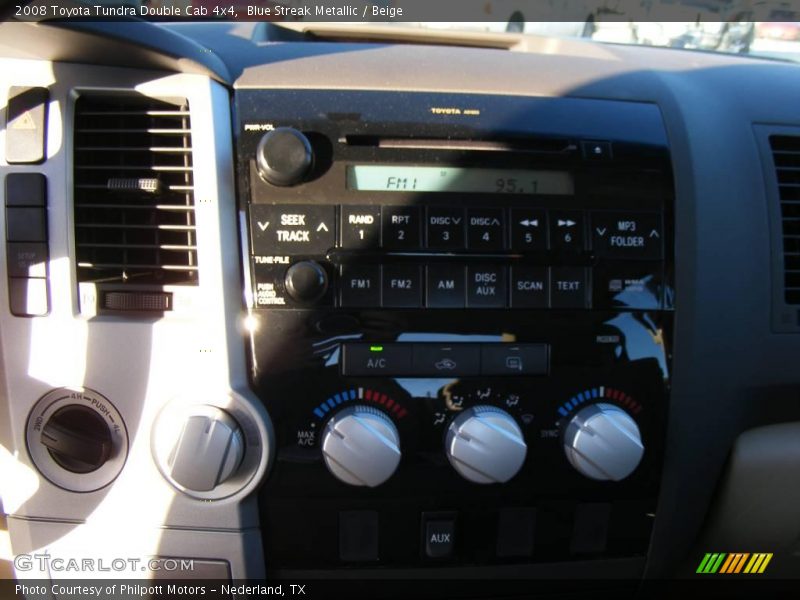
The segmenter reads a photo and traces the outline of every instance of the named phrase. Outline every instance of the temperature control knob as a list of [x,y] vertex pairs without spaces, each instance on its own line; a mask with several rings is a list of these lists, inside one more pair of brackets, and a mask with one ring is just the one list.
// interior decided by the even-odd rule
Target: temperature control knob
[[598,480],[620,481],[630,475],[637,467],[643,455],[644,450],[639,429],[636,423],[623,409],[609,403],[598,403],[582,408],[572,419],[565,429],[564,447],[567,458],[574,468],[587,477]]
[[273,185],[288,186],[299,183],[312,167],[314,155],[311,145],[307,137],[301,132],[295,129],[287,127],[279,127],[265,134],[258,144],[256,152],[256,163],[258,172],[262,178]]
[[348,484],[358,486],[376,487],[384,482],[395,472],[401,457],[399,434],[392,420],[381,411],[368,406],[356,405],[345,409],[333,416],[324,427],[321,447],[325,462],[331,473],[340,480]]
[[527,449],[521,429],[511,415],[495,406],[482,405],[466,409],[455,418],[447,430],[445,442],[446,453],[451,464],[459,474],[470,481],[483,484],[504,483],[516,475],[525,460]]
[[174,441],[168,456],[161,457],[166,476],[181,488],[197,492],[206,492],[212,490],[232,476],[240,465],[244,452],[244,442],[240,427],[230,414],[216,407],[208,405],[188,406],[180,417],[183,423],[176,423],[180,428],[180,433]]

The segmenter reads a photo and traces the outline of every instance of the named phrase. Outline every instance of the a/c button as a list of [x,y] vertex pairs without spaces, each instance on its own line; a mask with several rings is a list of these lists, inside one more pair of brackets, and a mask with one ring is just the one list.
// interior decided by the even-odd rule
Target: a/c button
[[346,376],[372,376],[403,375],[410,373],[412,358],[411,345],[402,343],[378,344],[355,343],[342,345],[342,374]]

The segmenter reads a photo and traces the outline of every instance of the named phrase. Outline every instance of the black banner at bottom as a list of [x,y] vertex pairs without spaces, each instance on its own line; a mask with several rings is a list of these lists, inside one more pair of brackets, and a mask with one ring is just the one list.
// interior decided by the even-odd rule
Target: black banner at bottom
[[0,599],[7,600],[180,600],[200,598],[211,600],[270,600],[274,598],[288,598],[301,600],[406,598],[413,599],[505,599],[556,598],[560,600],[612,598],[617,599],[656,598],[683,600],[689,595],[705,599],[726,598],[797,598],[800,594],[800,580],[749,579],[720,577],[662,581],[610,580],[507,579],[501,580],[466,579],[351,579],[292,581],[270,580],[152,580],[73,579],[55,580],[0,580]]

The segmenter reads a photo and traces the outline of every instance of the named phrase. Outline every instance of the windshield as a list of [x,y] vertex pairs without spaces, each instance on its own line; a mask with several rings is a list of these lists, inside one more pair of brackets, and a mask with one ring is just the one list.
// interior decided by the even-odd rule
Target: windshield
[[[699,12],[694,20],[661,22],[655,21],[628,21],[620,19],[618,14],[592,16],[584,21],[533,22],[520,19],[518,14],[511,15],[508,21],[399,23],[395,25],[440,30],[527,34],[572,38],[590,39],[598,42],[666,47],[720,52],[800,61],[800,21],[704,20]],[[776,18],[780,15],[773,11],[767,17]]]
[[800,8],[794,0],[544,0],[465,0],[436,2],[429,0],[293,0],[51,0],[31,0],[30,5],[41,5],[35,9],[17,7],[16,14],[24,20],[85,18],[105,20],[140,18],[167,23],[175,21],[267,21],[292,28],[319,25],[390,27],[389,31],[414,29],[418,38],[429,32],[462,32],[473,34],[528,36],[532,35],[590,40],[602,43],[631,44],[708,51],[798,61],[800,57]]

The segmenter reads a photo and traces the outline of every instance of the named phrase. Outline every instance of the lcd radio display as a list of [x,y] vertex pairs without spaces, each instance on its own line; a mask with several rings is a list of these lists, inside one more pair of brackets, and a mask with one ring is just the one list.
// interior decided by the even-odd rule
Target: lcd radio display
[[347,170],[347,189],[362,191],[487,193],[530,195],[571,195],[575,192],[571,173],[564,171],[456,167],[436,166],[364,165],[348,165]]

